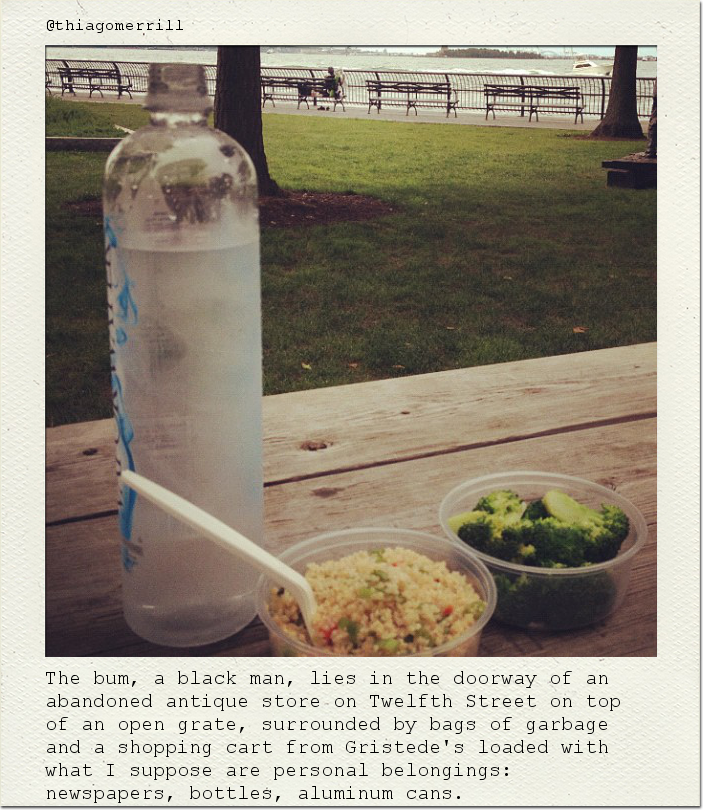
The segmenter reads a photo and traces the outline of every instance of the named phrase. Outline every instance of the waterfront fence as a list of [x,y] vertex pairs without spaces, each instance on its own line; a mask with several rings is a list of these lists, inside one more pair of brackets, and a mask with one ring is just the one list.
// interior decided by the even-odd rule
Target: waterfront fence
[[[584,115],[602,118],[607,107],[611,78],[607,76],[483,73],[424,71],[345,69],[345,104],[368,107],[367,81],[437,82],[449,84],[457,93],[458,109],[465,110],[485,111],[484,83],[528,86],[574,86],[580,89],[584,107]],[[47,89],[61,89],[60,69],[115,69],[120,77],[131,79],[133,93],[147,93],[149,63],[84,60],[46,59]],[[324,68],[261,67],[261,77],[293,78],[303,80],[313,78],[323,79],[328,73]],[[639,118],[648,119],[651,112],[656,78],[649,77],[636,79],[637,107]],[[216,80],[216,65],[204,65],[210,95],[214,97]],[[405,98],[389,96],[383,106],[405,107]],[[297,96],[292,92],[291,100],[296,102]]]

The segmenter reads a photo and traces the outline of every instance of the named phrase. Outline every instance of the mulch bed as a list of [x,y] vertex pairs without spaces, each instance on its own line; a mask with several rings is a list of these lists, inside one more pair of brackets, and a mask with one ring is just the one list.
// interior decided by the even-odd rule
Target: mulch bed
[[[275,228],[309,226],[324,224],[335,222],[366,221],[393,213],[395,209],[385,202],[372,197],[352,193],[304,192],[286,192],[280,196],[266,196],[260,198],[260,224],[262,228]],[[102,218],[102,205],[99,197],[65,203],[68,209],[84,216]]]
[[393,213],[394,209],[386,203],[376,198],[352,193],[305,192],[287,192],[282,196],[260,197],[260,223],[262,228],[316,225],[342,221],[361,221],[370,220]]

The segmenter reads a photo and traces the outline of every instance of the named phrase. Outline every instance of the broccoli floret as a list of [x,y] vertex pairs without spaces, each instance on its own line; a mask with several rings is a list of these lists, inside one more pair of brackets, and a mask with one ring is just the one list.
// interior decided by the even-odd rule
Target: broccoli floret
[[589,541],[584,550],[584,554],[585,558],[588,563],[596,563],[608,560],[616,556],[624,539],[629,531],[629,525],[623,536],[622,531],[613,531],[609,525],[604,522],[602,525],[593,525],[592,527],[584,529],[588,534]]
[[601,554],[598,559],[592,559],[593,562],[603,561],[615,557],[619,550],[621,545],[628,536],[630,527],[628,518],[622,509],[613,505],[602,504],[601,511],[604,532],[610,536],[601,536],[600,541]]
[[559,630],[583,626],[602,619],[612,610],[617,594],[617,589],[612,577],[606,572],[599,572],[591,575],[576,578],[572,577],[535,578],[524,574],[518,577],[499,575],[494,576],[498,592],[498,601],[495,617],[512,625],[528,628]]
[[479,499],[474,510],[457,515],[449,519],[449,525],[463,541],[477,550],[502,559],[512,559],[517,552],[517,543],[513,543],[505,538],[505,527],[519,523],[521,519],[525,506],[516,493],[508,490],[497,490]]
[[464,524],[474,522],[476,519],[485,517],[485,513],[473,511],[471,511],[460,513],[449,517],[447,521],[448,525],[452,531],[458,534],[459,530]]
[[534,527],[531,521],[523,520],[503,527],[499,536],[490,543],[491,551],[486,552],[498,558],[518,563],[534,564],[536,549],[533,543]]
[[486,549],[486,553],[499,559],[509,560],[513,561],[519,557],[520,553],[519,549],[523,546],[527,547],[528,544],[523,542],[519,537],[512,534],[509,530],[511,526],[500,523],[497,529],[488,544]]
[[543,567],[552,567],[557,564],[568,567],[580,567],[586,562],[585,549],[589,541],[589,536],[587,531],[580,527],[567,525],[553,518],[549,517],[536,522],[533,543],[536,549],[536,555]]
[[[590,534],[584,529],[565,524],[551,517],[532,521],[524,520],[513,526],[506,527],[503,532],[503,539],[508,547],[514,547],[521,558],[510,557],[511,561],[543,567],[553,567],[557,564],[569,567],[578,567],[587,562],[583,551],[590,540]],[[527,554],[519,549],[530,550]]]
[[586,543],[584,547],[584,557],[586,562],[594,563],[604,561],[616,556],[622,543],[629,533],[629,521],[623,510],[616,506],[603,504],[600,512],[582,504],[561,491],[553,490],[545,494],[543,502],[549,514],[561,522],[583,529],[586,533]]
[[463,541],[477,550],[497,558],[517,563],[542,567],[578,567],[607,560],[616,556],[629,531],[629,519],[619,507],[604,504],[599,512],[578,502],[561,491],[553,490],[526,506],[515,493],[509,490],[498,490],[481,498],[473,511],[460,514],[449,519],[449,525]]
[[529,503],[526,508],[523,517],[529,520],[535,520],[548,517],[549,513],[543,503],[542,499],[538,499]]
[[496,490],[480,498],[475,507],[475,511],[482,511],[491,514],[500,515],[505,517],[510,516],[517,516],[517,520],[522,516],[525,510],[525,504],[516,493],[510,490]]
[[457,531],[459,538],[468,545],[477,550],[489,553],[487,549],[494,535],[495,527],[491,520],[489,515],[483,512],[472,512],[461,515],[462,521]]
[[629,521],[623,510],[613,505],[602,504],[601,514],[604,524],[622,543],[629,533]]
[[494,579],[497,589],[497,604],[494,617],[500,621],[526,628],[542,623],[542,612],[537,594],[535,593],[534,582],[524,574],[516,578],[502,574],[495,574]]
[[[480,498],[474,510],[451,518],[449,524],[462,540],[474,548],[496,558],[540,568],[581,568],[615,557],[629,532],[629,520],[620,507],[602,504],[600,512],[581,504],[561,491],[553,490],[526,506],[511,490],[499,490]],[[494,574],[498,595],[496,618],[521,627],[537,627],[554,630],[582,626],[605,617],[613,607],[617,594],[615,582],[609,572],[601,571],[577,577],[554,577]]]
[[461,523],[457,531],[459,538],[475,549],[500,559],[512,560],[516,555],[520,541],[512,539],[507,532],[507,528],[520,520],[516,513],[509,513],[508,515],[496,514],[476,510],[456,517],[461,517]]

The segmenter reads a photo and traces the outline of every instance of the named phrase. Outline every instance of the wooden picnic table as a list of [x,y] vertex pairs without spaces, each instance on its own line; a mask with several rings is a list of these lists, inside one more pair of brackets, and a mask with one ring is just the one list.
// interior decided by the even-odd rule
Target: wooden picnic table
[[[437,512],[443,496],[458,483],[475,476],[512,469],[562,472],[583,477],[617,490],[640,508],[649,527],[649,538],[635,561],[626,599],[618,611],[602,622],[580,630],[555,633],[520,631],[491,621],[482,635],[482,656],[656,656],[656,343],[630,346],[264,397],[266,534],[271,550],[281,550],[300,540],[331,529],[367,526],[397,526],[441,534]],[[143,641],[126,626],[121,611],[113,420],[109,419],[48,429],[46,448],[46,655],[74,656],[268,655],[267,634],[258,620],[230,639],[192,650],[165,648]]]

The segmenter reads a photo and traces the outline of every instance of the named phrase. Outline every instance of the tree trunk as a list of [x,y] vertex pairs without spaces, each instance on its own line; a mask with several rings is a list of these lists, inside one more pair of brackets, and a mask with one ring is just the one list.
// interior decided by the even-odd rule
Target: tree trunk
[[648,146],[645,152],[645,157],[652,159],[657,159],[657,83],[655,78],[652,108],[651,110],[647,135],[648,142]]
[[260,195],[275,195],[282,193],[274,180],[270,177],[264,147],[262,129],[260,78],[260,50],[258,46],[219,46],[218,50],[215,101],[215,127],[227,133],[243,146],[250,156],[256,168]]
[[591,134],[591,137],[635,139],[644,137],[637,113],[636,80],[637,56],[638,46],[616,46],[611,85],[608,103],[604,118]]

